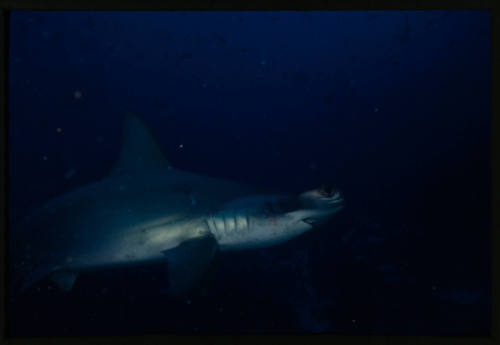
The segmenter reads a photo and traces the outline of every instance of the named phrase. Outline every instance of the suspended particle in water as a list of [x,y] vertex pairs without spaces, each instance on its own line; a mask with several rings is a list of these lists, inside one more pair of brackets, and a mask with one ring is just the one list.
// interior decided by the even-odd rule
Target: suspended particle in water
[[62,128],[58,127],[56,130],[57,133],[61,133],[62,132]]
[[374,109],[375,114],[376,113],[380,110],[376,107]]
[[45,161],[49,160],[47,159],[49,158],[45,155],[41,158]]
[[179,147],[181,149],[185,146],[182,144],[180,144]]
[[76,100],[81,99],[82,95],[82,92],[77,90],[78,91],[75,91],[73,95]]

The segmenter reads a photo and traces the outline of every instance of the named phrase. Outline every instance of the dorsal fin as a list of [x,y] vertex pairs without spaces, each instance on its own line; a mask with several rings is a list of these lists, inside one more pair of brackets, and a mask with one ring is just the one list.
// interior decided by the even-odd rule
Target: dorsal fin
[[122,135],[122,146],[119,160],[110,174],[119,174],[125,172],[151,170],[164,170],[171,169],[172,167],[161,151],[154,135],[146,123],[136,113],[128,112],[125,116],[123,124]]

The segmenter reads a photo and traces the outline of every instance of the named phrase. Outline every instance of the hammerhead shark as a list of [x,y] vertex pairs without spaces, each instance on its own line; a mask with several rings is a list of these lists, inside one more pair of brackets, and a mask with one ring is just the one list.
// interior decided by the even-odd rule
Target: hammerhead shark
[[322,187],[295,195],[267,193],[246,185],[189,172],[174,168],[164,156],[151,130],[141,118],[129,112],[124,119],[122,148],[118,162],[108,175],[96,182],[85,185],[52,200],[9,230],[9,278],[11,293],[21,293],[36,283],[48,278],[63,291],[70,291],[80,273],[121,266],[144,265],[165,262],[168,275],[168,291],[173,295],[181,295],[195,287],[208,267],[217,250],[226,251],[268,247],[282,243],[320,225],[343,208],[343,198],[339,190],[329,187]]

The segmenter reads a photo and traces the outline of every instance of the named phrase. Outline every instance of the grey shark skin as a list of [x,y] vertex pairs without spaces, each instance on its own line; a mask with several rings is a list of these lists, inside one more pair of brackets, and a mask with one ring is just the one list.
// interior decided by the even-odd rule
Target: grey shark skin
[[240,250],[270,246],[284,242],[309,230],[341,209],[343,200],[339,192],[330,188],[321,188],[296,195],[284,195],[260,193],[254,188],[233,182],[174,169],[164,157],[147,125],[135,115],[127,114],[123,125],[123,145],[119,162],[111,173],[101,180],[79,188],[48,203],[9,232],[9,276],[11,283],[11,293],[15,294],[48,277],[62,289],[69,292],[80,272],[123,266],[165,262],[167,266],[171,295],[180,295],[191,289],[199,280],[217,250]]

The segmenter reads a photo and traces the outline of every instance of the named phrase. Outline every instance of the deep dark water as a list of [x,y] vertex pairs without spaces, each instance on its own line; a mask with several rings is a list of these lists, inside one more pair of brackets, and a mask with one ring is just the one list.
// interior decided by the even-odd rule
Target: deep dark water
[[328,332],[353,333],[486,334],[489,330],[489,147],[490,81],[489,14],[484,11],[379,12],[123,13],[71,12],[13,12],[11,20],[10,82],[9,197],[11,221],[18,220],[48,199],[105,176],[119,154],[121,122],[126,111],[137,111],[151,126],[169,160],[178,168],[270,188],[297,192],[327,183],[343,190],[346,208],[325,226],[277,247],[234,253],[220,253],[201,286],[192,296],[177,301],[163,293],[168,283],[163,265],[82,275],[71,294],[64,295],[48,282],[40,282],[25,299],[10,302],[10,330],[12,335],[60,335],[181,332]]

